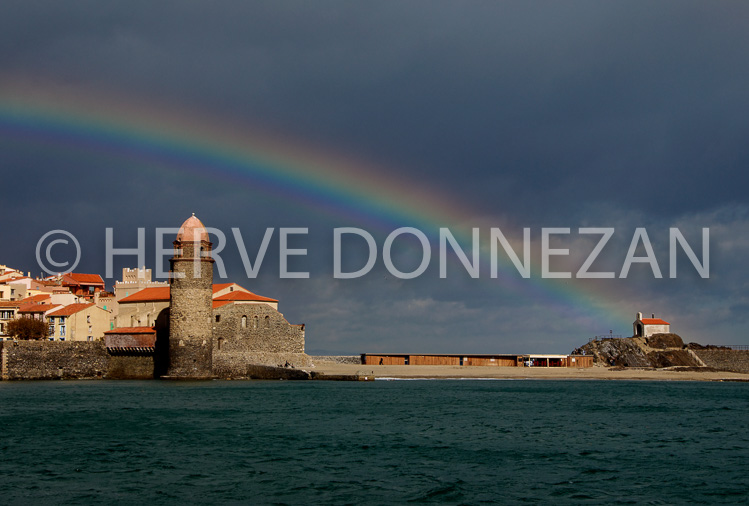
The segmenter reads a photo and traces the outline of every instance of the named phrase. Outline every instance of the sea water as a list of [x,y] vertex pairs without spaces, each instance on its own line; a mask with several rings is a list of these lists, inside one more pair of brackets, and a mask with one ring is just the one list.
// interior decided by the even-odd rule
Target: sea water
[[463,503],[497,502],[504,503],[741,503],[749,500],[749,384],[689,382],[432,380],[428,381],[328,382],[254,381],[250,382],[84,381],[80,382],[1,382],[0,500],[4,504],[52,503],[57,504],[174,504],[195,503],[386,504],[416,502]]

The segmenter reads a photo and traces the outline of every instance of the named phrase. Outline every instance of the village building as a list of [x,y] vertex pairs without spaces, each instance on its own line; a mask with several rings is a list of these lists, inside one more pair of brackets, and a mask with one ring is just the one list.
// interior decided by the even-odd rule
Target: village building
[[662,319],[656,318],[654,313],[651,318],[643,318],[641,312],[637,312],[636,319],[633,324],[633,337],[649,337],[655,334],[666,333],[670,333],[670,324]]
[[169,308],[170,294],[170,289],[168,285],[166,286],[152,287],[142,289],[120,300],[117,306],[117,316],[115,316],[115,329],[122,327],[132,327],[145,326],[152,327],[155,323],[158,316],[162,311]]
[[119,307],[120,308],[119,302],[123,299],[145,289],[151,288],[168,287],[168,282],[152,281],[152,271],[144,266],[140,268],[122,268],[122,281],[116,281],[114,285],[114,299],[109,306],[112,311],[112,316],[113,328],[118,326]]
[[0,283],[7,282],[5,281],[14,277],[21,277],[23,276],[22,272],[16,269],[11,268],[6,265],[0,265]]
[[99,274],[71,273],[61,275],[59,279],[59,284],[64,287],[68,288],[70,292],[77,296],[84,298],[88,300],[93,300],[95,293],[105,290],[105,283]]
[[149,354],[153,352],[156,341],[156,330],[152,327],[141,326],[137,327],[124,327],[104,332],[108,350],[110,354]]
[[18,317],[22,317],[36,319],[42,321],[46,321],[47,314],[61,307],[60,305],[47,303],[27,303],[20,306],[17,313]]
[[113,317],[111,316],[113,311],[117,306],[113,292],[101,291],[94,293],[93,303],[105,310],[110,311],[110,322],[113,326]]
[[62,307],[46,314],[49,327],[49,341],[92,341],[103,338],[105,331],[109,330],[109,312],[91,303],[78,303]]
[[0,300],[19,301],[38,292],[30,291],[29,284],[30,278],[24,277],[11,279],[0,285]]
[[7,323],[15,319],[16,319],[18,311],[21,305],[21,301],[0,301],[0,340],[8,339],[7,328]]

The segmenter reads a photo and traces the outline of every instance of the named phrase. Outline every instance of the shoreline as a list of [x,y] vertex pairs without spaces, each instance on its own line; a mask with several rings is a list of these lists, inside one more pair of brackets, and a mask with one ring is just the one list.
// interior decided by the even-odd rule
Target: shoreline
[[701,370],[656,369],[612,368],[601,366],[586,368],[506,367],[478,366],[389,365],[376,366],[370,365],[339,363],[319,360],[308,370],[329,375],[349,375],[374,376],[376,380],[431,379],[472,379],[479,380],[508,379],[523,380],[527,379],[554,380],[634,380],[677,381],[716,381],[749,382],[749,374],[709,369]]

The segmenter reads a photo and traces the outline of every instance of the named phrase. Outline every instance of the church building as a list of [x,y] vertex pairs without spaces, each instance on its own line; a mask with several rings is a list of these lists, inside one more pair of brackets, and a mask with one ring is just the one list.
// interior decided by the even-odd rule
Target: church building
[[[250,368],[257,365],[302,367],[310,365],[309,358],[304,351],[305,340],[304,325],[291,325],[278,310],[278,300],[257,295],[234,283],[213,284],[213,271],[212,244],[203,223],[194,214],[181,225],[174,243],[174,252],[170,262],[170,278],[168,287],[153,287],[142,290],[120,300],[120,309],[117,326],[125,328],[128,335],[141,328],[155,328],[154,359],[154,376],[187,379],[248,377]],[[142,351],[144,339],[140,338],[138,349]]]
[[670,333],[670,324],[662,319],[655,317],[655,314],[652,314],[652,318],[643,318],[641,312],[637,312],[636,319],[633,324],[634,337],[649,337],[655,334]]

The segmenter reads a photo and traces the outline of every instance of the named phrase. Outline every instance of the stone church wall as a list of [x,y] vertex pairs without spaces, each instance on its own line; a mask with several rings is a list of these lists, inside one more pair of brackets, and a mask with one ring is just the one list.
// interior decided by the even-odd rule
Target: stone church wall
[[304,367],[309,365],[309,358],[304,352],[304,328],[300,325],[291,325],[277,310],[266,304],[230,304],[214,309],[213,372],[218,377],[246,377],[248,364],[257,364],[275,366],[284,366],[288,364],[295,367]]

